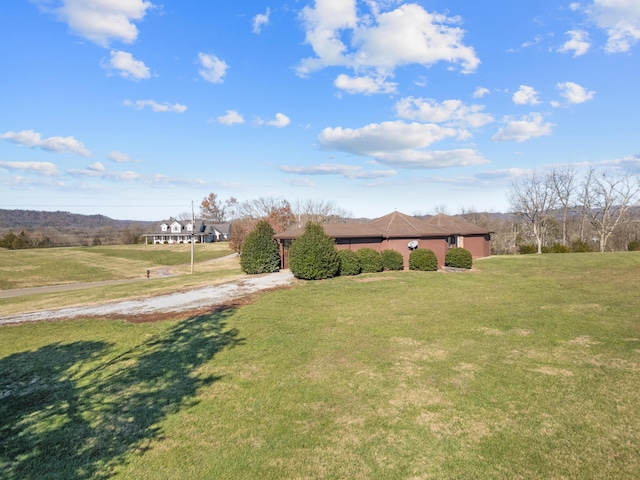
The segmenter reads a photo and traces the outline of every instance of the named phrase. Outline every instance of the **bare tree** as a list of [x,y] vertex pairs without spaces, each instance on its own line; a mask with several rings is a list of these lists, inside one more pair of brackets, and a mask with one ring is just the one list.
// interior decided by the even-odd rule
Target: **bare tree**
[[542,253],[542,245],[549,223],[551,210],[557,207],[557,196],[548,176],[541,176],[535,172],[531,172],[514,180],[511,190],[509,194],[509,199],[512,211],[531,225],[533,234],[536,240],[537,246],[537,253]]
[[296,200],[292,207],[295,216],[299,227],[303,226],[309,222],[317,223],[321,224],[329,222],[343,222],[352,216],[351,213],[338,207],[333,201],[323,200],[314,200],[308,199],[306,200]]
[[561,169],[553,169],[549,172],[548,177],[555,192],[559,204],[562,210],[562,244],[567,245],[567,220],[568,214],[571,209],[573,200],[577,187],[577,175],[575,169],[569,165]]
[[220,223],[224,222],[232,211],[236,206],[238,202],[233,196],[223,202],[215,193],[211,192],[208,196],[203,199],[200,205],[200,216],[204,219],[216,223]]
[[618,176],[610,173],[605,170],[597,171],[592,167],[586,175],[583,185],[583,213],[588,222],[593,226],[598,237],[600,250],[602,252],[606,251],[606,245],[611,235],[626,219],[628,210],[637,202],[640,191],[640,176],[627,174]]

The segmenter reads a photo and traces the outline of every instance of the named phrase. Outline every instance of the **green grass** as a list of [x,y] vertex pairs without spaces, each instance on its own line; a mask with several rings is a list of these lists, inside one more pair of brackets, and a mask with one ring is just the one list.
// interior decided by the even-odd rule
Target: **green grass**
[[575,478],[632,479],[640,478],[640,404],[636,399],[640,376],[640,253],[615,253],[500,257],[477,261],[471,273],[390,272],[303,283],[292,288],[263,294],[253,305],[194,318],[138,326],[116,321],[70,321],[3,327],[0,332],[0,478],[254,479],[313,478],[339,479],[516,478],[528,479]]
[[[140,277],[149,269],[163,266],[167,267],[190,263],[191,251],[190,245],[130,245],[14,250],[0,250],[0,289],[13,289],[58,284],[92,282]],[[194,245],[194,261],[200,263],[232,253],[226,243],[214,243]]]

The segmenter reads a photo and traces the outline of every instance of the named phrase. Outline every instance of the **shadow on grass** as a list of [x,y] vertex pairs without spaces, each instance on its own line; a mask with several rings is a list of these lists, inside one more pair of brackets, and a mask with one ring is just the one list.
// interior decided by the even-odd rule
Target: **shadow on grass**
[[236,329],[225,329],[225,320],[233,311],[224,311],[192,318],[178,323],[167,331],[125,352],[115,350],[115,346],[106,342],[90,341],[51,344],[34,351],[17,353],[0,360],[0,479],[65,479],[108,478],[113,472],[113,468],[124,463],[128,453],[143,453],[150,441],[161,436],[161,422],[168,415],[192,404],[199,389],[221,378],[213,376],[202,378],[195,370],[222,349],[242,344]]

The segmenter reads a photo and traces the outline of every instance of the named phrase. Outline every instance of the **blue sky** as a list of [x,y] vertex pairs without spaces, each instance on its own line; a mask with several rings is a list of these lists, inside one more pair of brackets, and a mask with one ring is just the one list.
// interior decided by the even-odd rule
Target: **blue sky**
[[264,197],[304,200],[328,200],[357,217],[378,217],[397,209],[407,214],[430,213],[445,206],[452,215],[463,209],[508,211],[507,193],[515,175],[571,163],[578,169],[593,166],[639,173],[640,2],[636,0],[530,1],[496,0],[489,2],[467,1],[332,0],[200,2],[140,0],[12,0],[0,6],[0,111],[0,208],[68,211],[124,219],[157,220],[187,212],[210,192],[244,201]]

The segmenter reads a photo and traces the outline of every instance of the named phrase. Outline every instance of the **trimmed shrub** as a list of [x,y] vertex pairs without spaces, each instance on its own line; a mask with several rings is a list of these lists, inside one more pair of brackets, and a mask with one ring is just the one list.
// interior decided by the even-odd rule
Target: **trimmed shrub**
[[521,254],[536,254],[538,250],[537,251],[537,247],[534,245],[528,244],[523,244],[518,247],[518,252]]
[[549,248],[550,253],[569,253],[570,251],[568,247],[560,243],[555,243]]
[[435,254],[432,250],[428,249],[419,248],[414,250],[410,253],[409,262],[409,266],[410,270],[429,271],[437,271],[438,267],[438,263],[437,258]]
[[627,246],[628,251],[640,251],[640,241],[636,240],[632,240],[634,241],[629,242],[628,247]]
[[592,252],[593,250],[590,244],[584,241],[579,240],[575,240],[571,245],[570,250],[575,253],[579,253]]
[[445,259],[445,266],[456,268],[471,269],[472,267],[472,256],[471,252],[463,248],[457,247],[456,248],[452,248],[447,251]]
[[338,254],[340,265],[338,274],[341,276],[358,275],[361,271],[360,263],[357,255],[354,251],[350,250],[339,250]]
[[356,254],[360,263],[361,273],[372,273],[379,272],[383,271],[383,265],[382,258],[379,252],[371,248],[362,248],[356,252]]
[[248,274],[272,273],[279,271],[280,263],[279,248],[277,242],[273,239],[274,231],[270,224],[266,221],[262,220],[256,224],[255,228],[248,234],[243,245],[243,249],[240,258],[240,264],[243,271]]
[[340,261],[335,247],[335,243],[333,239],[325,233],[323,227],[319,224],[309,222],[305,227],[305,231],[300,237],[293,241],[289,249],[289,266],[291,271],[296,278],[308,280],[316,280],[334,277],[338,272],[340,265]]
[[382,259],[383,267],[386,270],[403,270],[404,266],[404,260],[402,254],[396,250],[386,249],[381,252],[380,255]]

